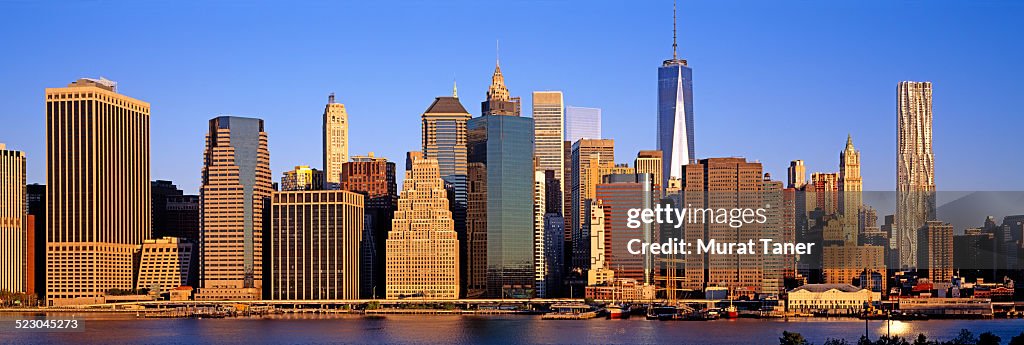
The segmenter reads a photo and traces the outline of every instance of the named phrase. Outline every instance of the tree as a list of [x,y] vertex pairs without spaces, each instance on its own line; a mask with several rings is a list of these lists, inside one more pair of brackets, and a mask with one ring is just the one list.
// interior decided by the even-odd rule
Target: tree
[[978,340],[976,344],[979,345],[1000,345],[1001,339],[1000,337],[990,332],[985,332],[980,334]]
[[810,345],[806,340],[800,333],[784,331],[782,337],[779,338],[780,345]]
[[913,345],[938,345],[938,341],[928,341],[927,336],[920,332],[918,336],[912,344]]
[[961,329],[959,333],[950,343],[952,345],[973,345],[977,344],[978,340],[969,330],[965,329]]
[[905,339],[901,337],[897,336],[891,336],[882,335],[879,340],[874,343],[874,345],[910,345],[910,343]]
[[1007,345],[1024,345],[1024,332],[1022,332],[1018,335],[1013,337]]

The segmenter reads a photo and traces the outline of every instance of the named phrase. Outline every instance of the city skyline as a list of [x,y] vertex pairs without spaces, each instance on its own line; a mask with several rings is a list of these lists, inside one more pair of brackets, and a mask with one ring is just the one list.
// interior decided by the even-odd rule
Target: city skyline
[[[508,33],[485,33],[439,39],[433,50],[409,42],[435,31],[408,33],[420,19],[412,18],[419,5],[411,4],[396,11],[396,24],[379,32],[379,39],[416,53],[420,70],[384,69],[392,57],[373,63],[360,60],[385,54],[355,37],[332,41],[361,48],[337,61],[293,57],[270,63],[241,44],[253,39],[245,35],[230,41],[232,19],[216,24],[202,22],[180,34],[148,30],[126,34],[166,40],[173,49],[194,42],[199,49],[222,43],[227,50],[195,60],[197,51],[184,51],[158,60],[166,69],[123,63],[138,51],[97,61],[89,58],[64,64],[57,53],[43,48],[31,62],[17,56],[4,57],[11,66],[47,64],[48,69],[18,68],[9,74],[8,82],[1,86],[12,124],[0,129],[2,140],[27,153],[29,183],[42,183],[45,178],[45,151],[38,99],[41,89],[80,77],[104,76],[120,82],[124,92],[154,104],[152,135],[152,179],[172,180],[190,195],[198,191],[203,122],[220,113],[244,114],[265,119],[270,133],[274,176],[296,165],[316,165],[322,153],[303,139],[319,134],[318,126],[301,126],[296,119],[315,124],[322,115],[323,97],[333,91],[349,109],[352,152],[374,152],[397,161],[404,151],[416,148],[422,103],[449,93],[452,75],[464,85],[462,95],[474,117],[480,116],[472,104],[484,100],[494,54],[490,46],[495,38],[501,39],[501,60],[506,83],[521,96],[537,90],[563,90],[566,105],[603,108],[604,137],[615,139],[619,157],[631,157],[640,149],[654,149],[656,68],[671,51],[671,2],[632,4],[619,17],[636,28],[633,32],[601,35],[603,29],[590,25],[573,26],[622,9],[623,4],[595,4],[573,18],[563,4],[541,4],[566,21],[559,25],[508,28]],[[894,190],[896,101],[890,91],[899,80],[929,80],[935,84],[936,180],[940,190],[1022,189],[1023,181],[1012,178],[1023,163],[998,158],[1012,153],[996,149],[1014,147],[1010,129],[1021,121],[1007,104],[1019,87],[1001,82],[1021,72],[1009,67],[1021,48],[1009,46],[996,55],[985,46],[940,53],[930,46],[937,42],[973,47],[1008,37],[1006,26],[1020,7],[994,8],[945,3],[921,9],[898,24],[888,8],[912,5],[872,4],[852,9],[813,3],[786,17],[795,23],[752,29],[765,24],[762,6],[749,6],[727,20],[737,21],[734,29],[704,30],[726,5],[683,2],[679,8],[679,51],[694,68],[697,158],[739,156],[761,161],[766,171],[781,176],[789,160],[804,159],[808,171],[833,171],[835,152],[831,145],[814,145],[850,133],[859,138],[872,138],[861,143],[864,190]],[[911,30],[916,23],[953,16],[976,25],[960,30],[933,26],[913,43],[893,38],[873,40],[891,30]],[[554,56],[542,54],[555,43],[524,38],[543,29],[568,37],[576,30],[598,30],[587,37],[606,37],[599,42],[590,40],[559,46],[570,53]],[[862,51],[885,49],[911,50],[960,61],[986,61],[951,69],[933,59],[901,58],[882,54],[843,56],[847,48]],[[841,20],[813,33],[798,30],[795,26],[826,23],[799,18],[800,11],[822,10],[849,10]],[[285,33],[301,36],[283,50],[298,49],[339,31],[316,32],[313,23]],[[403,92],[392,103],[377,99],[388,89],[375,80],[396,77],[395,72],[402,72]],[[775,118],[780,131],[795,125],[809,127],[797,138],[771,134],[761,122],[744,120]],[[764,34],[786,47],[815,43],[817,50],[788,52],[765,51]],[[46,29],[12,38],[15,49],[36,49],[32,40],[55,33]],[[46,5],[14,4],[9,12],[15,16],[0,26],[17,25],[33,16],[17,17],[18,12]],[[880,14],[884,25],[853,32],[859,17]],[[583,48],[608,42],[634,53],[599,54]],[[381,120],[393,125],[394,140],[373,140]],[[277,82],[251,83],[246,68],[265,67],[260,80],[273,76]],[[861,75],[839,73],[853,62],[873,72]],[[445,4],[457,15],[484,5]],[[379,10],[377,5],[348,4],[340,7],[351,11]],[[186,42],[184,35],[208,28],[214,34]],[[68,5],[77,15],[101,10],[87,5]],[[100,18],[138,7],[127,6],[93,13]],[[384,75],[347,74],[351,68],[376,70]],[[249,10],[237,5],[212,5],[214,10]],[[978,179],[970,165],[992,166]],[[471,51],[463,56],[444,51],[457,45]],[[815,119],[844,124],[840,126],[816,126]],[[745,102],[735,102],[735,92],[747,90]],[[318,10],[325,5],[313,5],[288,12]],[[265,93],[283,88],[290,90],[272,98]],[[69,43],[85,55],[95,49]],[[527,9],[525,4],[512,5],[513,14]],[[771,79],[775,83],[769,89],[757,81]],[[745,137],[757,140],[737,142],[725,137]],[[178,14],[203,17],[178,7]],[[216,71],[229,61],[240,66]],[[838,80],[828,89],[815,84]],[[962,134],[966,131],[985,136],[986,140]],[[337,57],[338,51],[327,50],[324,57]],[[144,51],[160,54],[159,47],[147,47]],[[274,28],[287,22],[283,19],[270,22]],[[756,69],[763,64],[772,64],[772,70]],[[172,13],[152,20],[170,20]],[[794,10],[783,5],[774,11]]]

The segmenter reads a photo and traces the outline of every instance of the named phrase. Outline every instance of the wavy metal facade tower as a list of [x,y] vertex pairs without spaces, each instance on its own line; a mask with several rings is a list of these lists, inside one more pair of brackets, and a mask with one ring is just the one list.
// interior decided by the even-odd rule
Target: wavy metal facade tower
[[917,257],[918,253],[917,232],[927,221],[935,220],[936,209],[935,200],[934,154],[932,148],[932,82],[923,82],[903,81],[898,84],[898,112],[897,169],[896,173],[897,203],[894,228],[895,233],[891,245],[898,253],[898,261],[893,268],[909,268],[918,267]]

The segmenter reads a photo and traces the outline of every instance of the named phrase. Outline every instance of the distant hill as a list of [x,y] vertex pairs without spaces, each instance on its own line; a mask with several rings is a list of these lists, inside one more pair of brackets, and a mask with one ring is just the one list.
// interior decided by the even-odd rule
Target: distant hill
[[[983,226],[986,216],[994,216],[997,223],[1001,224],[1003,216],[1024,214],[1024,192],[988,191],[979,191],[960,196],[952,193],[964,194],[961,192],[939,192],[937,199],[937,219],[953,224],[956,234],[962,234],[965,228]],[[942,201],[953,199],[944,203]]]

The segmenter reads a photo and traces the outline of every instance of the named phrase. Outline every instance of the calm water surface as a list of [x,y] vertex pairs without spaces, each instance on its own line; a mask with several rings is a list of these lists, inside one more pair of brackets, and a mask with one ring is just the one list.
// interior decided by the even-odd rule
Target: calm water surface
[[[53,344],[72,343],[95,344],[249,344],[272,343],[330,344],[399,343],[434,344],[505,344],[528,343],[559,344],[573,343],[592,344],[623,343],[726,344],[776,344],[783,330],[801,332],[809,341],[821,344],[827,337],[841,337],[853,341],[865,332],[864,321],[853,319],[728,320],[705,322],[672,322],[650,321],[639,318],[624,320],[597,319],[572,321],[541,320],[532,316],[423,316],[401,315],[372,318],[357,316],[292,316],[258,319],[135,319],[133,315],[84,315],[85,330],[81,332],[53,333],[0,332],[0,344]],[[909,338],[923,332],[932,339],[949,340],[964,327],[976,334],[989,331],[1001,336],[1004,343],[1024,330],[1024,319],[1009,320],[941,320],[893,322],[889,331]],[[873,339],[887,331],[885,321],[870,321],[868,329]],[[0,317],[8,320],[18,315],[6,314]]]

